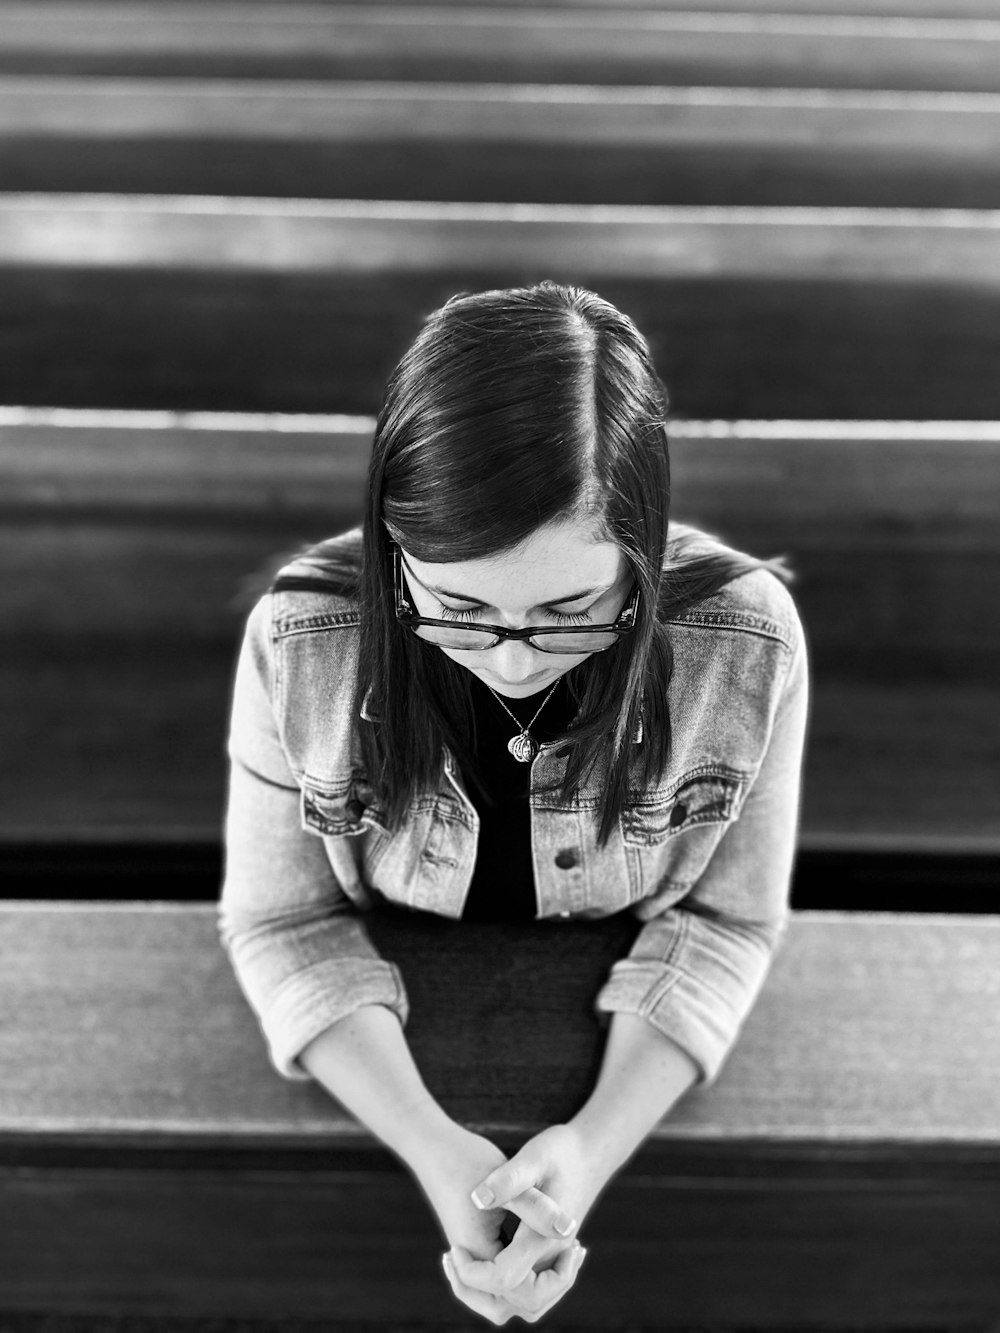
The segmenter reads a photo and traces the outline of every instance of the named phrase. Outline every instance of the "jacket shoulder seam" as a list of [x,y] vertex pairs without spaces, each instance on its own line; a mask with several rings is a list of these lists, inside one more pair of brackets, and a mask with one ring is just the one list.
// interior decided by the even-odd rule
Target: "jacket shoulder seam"
[[297,611],[275,604],[273,615],[273,630],[275,638],[282,638],[297,634],[317,632],[342,628],[357,628],[360,623],[359,610],[339,598],[330,598],[334,605],[322,610]]
[[705,611],[692,610],[679,617],[666,619],[665,624],[682,628],[723,630],[747,633],[776,641],[790,652],[794,651],[795,640],[788,628],[769,618],[745,612]]

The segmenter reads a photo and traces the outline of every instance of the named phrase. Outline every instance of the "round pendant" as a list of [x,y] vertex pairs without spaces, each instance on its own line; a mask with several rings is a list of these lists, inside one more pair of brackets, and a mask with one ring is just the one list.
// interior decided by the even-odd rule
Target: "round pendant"
[[530,763],[537,756],[540,747],[526,730],[509,740],[507,747],[511,755],[518,761],[524,763]]

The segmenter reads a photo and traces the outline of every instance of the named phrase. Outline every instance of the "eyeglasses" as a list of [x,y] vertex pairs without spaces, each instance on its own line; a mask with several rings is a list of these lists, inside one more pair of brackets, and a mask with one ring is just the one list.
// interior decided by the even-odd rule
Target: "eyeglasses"
[[404,594],[401,553],[398,546],[394,546],[394,594],[397,620],[423,640],[441,647],[467,651],[484,651],[496,646],[504,639],[527,640],[531,646],[545,653],[558,654],[587,654],[606,650],[616,645],[620,637],[631,632],[635,627],[639,588],[638,582],[634,587],[630,598],[613,623],[566,629],[547,627],[528,627],[518,630],[485,624],[459,624],[452,621],[420,617]]

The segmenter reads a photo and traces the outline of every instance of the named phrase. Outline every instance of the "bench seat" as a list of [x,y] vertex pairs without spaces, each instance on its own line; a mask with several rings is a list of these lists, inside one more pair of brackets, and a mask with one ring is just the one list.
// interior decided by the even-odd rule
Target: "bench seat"
[[[217,942],[211,906],[14,902],[0,906],[0,1008],[0,1309],[157,1314],[447,1320],[456,1316],[436,1269],[440,1239],[402,1168],[315,1086],[285,1084],[266,1064],[260,1037]],[[591,1269],[554,1318],[608,1329],[624,1318],[661,1327],[978,1326],[1000,1309],[1000,918],[860,916],[797,914],[767,986],[717,1084],[691,1093],[657,1130],[601,1201],[587,1225]],[[538,1128],[573,1113],[590,1086],[602,1041],[589,1004],[609,963],[626,949],[636,924],[625,919],[532,927],[462,926],[422,914],[384,912],[370,922],[380,949],[401,965],[411,994],[410,1042],[430,1087],[452,1114],[512,1149]]]

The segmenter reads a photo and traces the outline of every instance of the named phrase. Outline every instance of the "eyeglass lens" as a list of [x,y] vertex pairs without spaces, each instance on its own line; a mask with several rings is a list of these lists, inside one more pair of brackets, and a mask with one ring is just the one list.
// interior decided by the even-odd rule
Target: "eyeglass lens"
[[[525,641],[540,651],[551,653],[586,653],[609,648],[617,642],[617,635],[607,632],[565,631],[531,637]],[[495,645],[496,635],[470,627],[456,626],[452,627],[419,625],[413,627],[419,637],[438,646],[466,651],[485,650]]]

